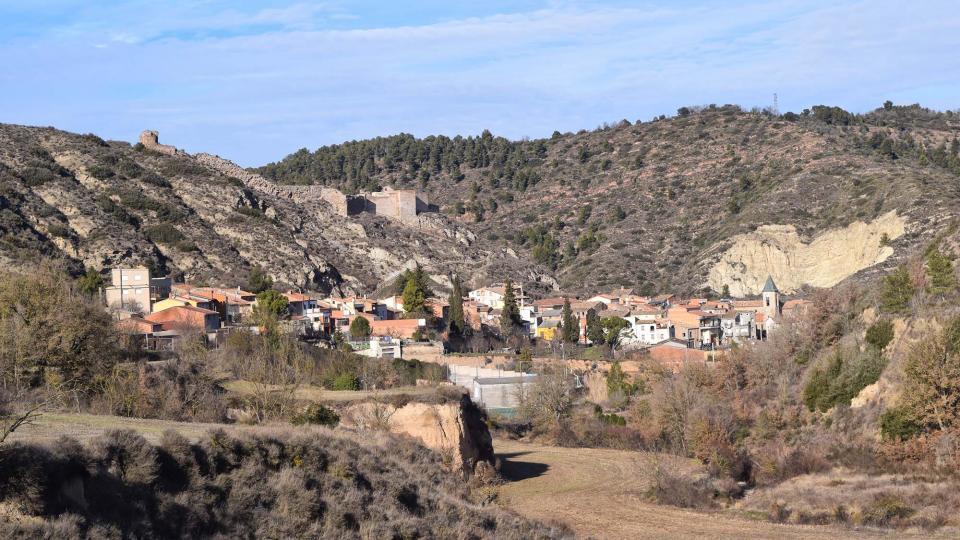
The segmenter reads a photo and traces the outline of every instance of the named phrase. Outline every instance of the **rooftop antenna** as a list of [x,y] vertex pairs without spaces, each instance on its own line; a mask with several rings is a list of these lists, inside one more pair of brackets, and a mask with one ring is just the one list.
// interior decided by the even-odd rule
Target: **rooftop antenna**
[[773,93],[773,107],[771,112],[775,115],[779,115],[778,101],[778,97],[777,93]]

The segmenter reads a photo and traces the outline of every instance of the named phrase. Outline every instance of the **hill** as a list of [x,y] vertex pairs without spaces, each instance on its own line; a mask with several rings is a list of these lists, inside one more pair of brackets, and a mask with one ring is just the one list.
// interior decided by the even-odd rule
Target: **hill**
[[0,259],[7,268],[34,268],[38,258],[65,257],[76,272],[87,266],[100,270],[117,265],[144,264],[159,274],[169,273],[198,283],[243,285],[251,269],[259,265],[284,285],[347,295],[369,293],[384,280],[417,262],[434,272],[441,285],[450,270],[488,280],[510,275],[528,282],[539,280],[538,270],[498,247],[493,253],[479,246],[470,231],[439,214],[425,226],[414,227],[369,214],[347,217],[336,214],[327,202],[313,197],[294,197],[221,158],[205,155],[191,156],[167,146],[152,148],[46,128],[0,125]]
[[934,112],[915,105],[900,107],[889,104],[868,114],[855,115],[834,107],[818,106],[799,114],[776,115],[729,106],[679,109],[677,117],[634,123],[625,121],[589,132],[554,134],[548,139],[509,141],[484,132],[480,137],[430,137],[419,139],[404,134],[299,151],[257,170],[278,183],[326,185],[353,192],[387,186],[424,189],[446,214],[472,227],[487,248],[511,248],[553,271],[563,290],[592,290],[623,284],[646,291],[694,291],[708,285],[718,292],[727,284],[733,294],[755,294],[769,273],[787,291],[809,286],[831,286],[859,271],[883,262],[886,268],[912,251],[925,236],[941,229],[956,215],[960,118],[954,112]]
[[[622,285],[644,292],[694,293],[707,288],[739,295],[755,294],[769,273],[786,293],[809,287],[830,287],[848,278],[886,271],[948,226],[958,213],[960,117],[954,113],[888,105],[862,116],[822,105],[800,114],[777,115],[730,106],[681,109],[676,117],[608,126],[536,140],[510,141],[485,132],[479,137],[415,137],[399,135],[299,151],[276,163],[248,171],[215,156],[195,155],[42,128],[0,125],[0,260],[14,268],[31,268],[37,257],[66,257],[76,270],[139,263],[201,283],[242,285],[252,267],[262,266],[284,285],[345,294],[371,294],[404,268],[420,263],[442,288],[456,271],[473,287],[510,278],[536,290],[595,291]],[[317,194],[321,188],[336,188],[348,194],[388,187],[423,189],[440,210],[412,224],[366,213],[344,217]]]

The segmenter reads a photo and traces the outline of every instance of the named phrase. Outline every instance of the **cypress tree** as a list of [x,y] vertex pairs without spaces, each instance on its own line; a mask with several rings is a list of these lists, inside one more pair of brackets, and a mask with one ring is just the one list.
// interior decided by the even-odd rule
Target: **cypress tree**
[[513,289],[513,283],[508,279],[504,284],[504,303],[500,318],[502,335],[505,337],[512,335],[517,327],[521,325],[521,319],[515,296]]
[[573,316],[569,299],[565,297],[565,300],[562,312],[562,336],[564,341],[570,343],[576,343],[579,339],[579,328],[577,322]]
[[463,308],[463,297],[461,285],[459,277],[455,277],[453,283],[453,288],[448,299],[449,307],[449,336],[454,337],[458,337],[463,336],[465,329],[465,320]]
[[587,313],[586,318],[586,329],[587,337],[594,345],[601,345],[605,343],[605,337],[604,330],[599,317],[594,309],[591,308]]

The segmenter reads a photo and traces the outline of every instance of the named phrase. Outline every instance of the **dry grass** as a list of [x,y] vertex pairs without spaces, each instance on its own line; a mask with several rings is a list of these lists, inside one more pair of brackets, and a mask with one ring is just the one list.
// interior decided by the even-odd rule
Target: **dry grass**
[[[296,388],[294,397],[301,400],[332,403],[336,403],[367,400],[371,398],[400,396],[404,395],[415,396],[428,396],[436,393],[436,388],[431,386],[407,386],[378,390],[369,390],[347,391],[328,390],[314,385],[303,385]],[[246,381],[230,380],[220,384],[227,390],[239,394],[247,394],[252,392],[252,384]]]
[[751,512],[768,513],[771,518],[794,523],[840,523],[852,525],[873,525],[926,530],[943,527],[937,534],[956,537],[960,532],[960,485],[956,480],[930,479],[890,474],[872,476],[839,470],[828,473],[805,475],[793,478],[775,486],[752,491],[737,506]]
[[[500,488],[499,496],[503,504],[527,517],[544,520],[555,519],[571,527],[578,535],[611,539],[680,539],[723,538],[757,539],[761,538],[794,539],[875,538],[931,537],[930,533],[923,531],[887,531],[820,526],[770,523],[766,521],[766,508],[761,512],[704,513],[651,503],[645,495],[652,479],[652,463],[667,459],[679,470],[695,473],[698,467],[693,461],[670,457],[653,458],[648,453],[600,449],[547,447],[522,442],[497,439],[495,445],[498,456],[504,460],[503,473],[511,480]],[[938,531],[936,536],[951,537],[948,531]]]
[[[560,526],[545,526],[489,504],[476,504],[462,481],[444,472],[440,457],[412,441],[376,434],[351,434],[317,427],[285,428],[275,426],[209,430],[209,425],[77,415],[51,415],[18,436],[16,442],[0,447],[0,537],[61,538],[447,538],[562,539],[572,535]],[[75,436],[50,440],[54,434]]]

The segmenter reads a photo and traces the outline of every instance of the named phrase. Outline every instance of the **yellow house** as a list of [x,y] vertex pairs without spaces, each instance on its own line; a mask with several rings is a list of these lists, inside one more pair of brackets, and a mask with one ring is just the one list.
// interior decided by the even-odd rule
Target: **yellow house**
[[554,339],[559,326],[559,321],[553,320],[549,320],[541,323],[536,330],[536,338],[551,341]]
[[191,295],[187,296],[174,296],[154,303],[152,311],[155,313],[171,307],[176,307],[188,305],[194,307],[203,309],[214,310],[213,302],[209,299],[196,296]]
[[188,305],[187,302],[179,298],[168,298],[154,303],[151,311],[155,313],[173,307],[178,307]]

